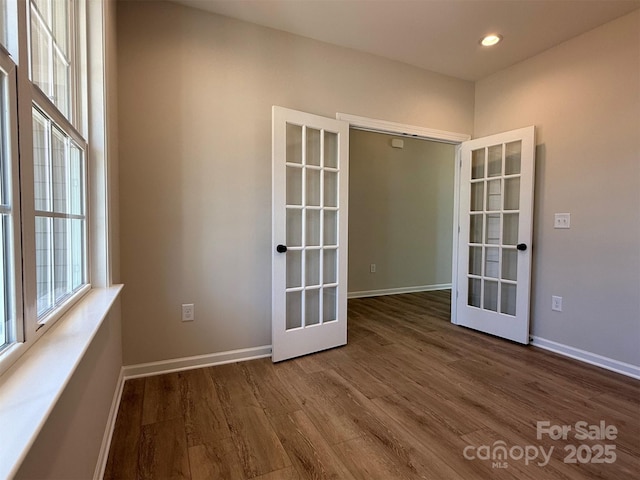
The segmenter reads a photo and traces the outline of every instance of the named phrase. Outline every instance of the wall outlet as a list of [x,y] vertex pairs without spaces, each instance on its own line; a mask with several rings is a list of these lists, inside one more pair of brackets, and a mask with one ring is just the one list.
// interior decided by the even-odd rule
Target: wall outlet
[[571,217],[570,213],[556,213],[554,216],[554,228],[557,229],[569,229],[570,227],[570,221]]
[[194,304],[182,304],[182,320],[183,322],[194,321],[195,314],[194,311]]
[[563,298],[559,296],[552,296],[552,310],[555,311],[562,312],[563,308],[562,304],[563,302]]
[[376,264],[372,263],[371,265],[370,263],[370,273],[376,273]]

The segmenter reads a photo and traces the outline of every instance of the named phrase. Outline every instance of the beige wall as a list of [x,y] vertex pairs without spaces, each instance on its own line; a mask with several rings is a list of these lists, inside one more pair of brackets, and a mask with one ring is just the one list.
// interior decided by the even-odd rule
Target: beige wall
[[[349,234],[348,291],[352,293],[425,286],[434,286],[451,283],[455,149],[453,145],[403,137],[404,149],[391,148],[393,136],[351,129],[350,133]],[[371,263],[376,264],[376,273],[369,272]]]
[[[271,108],[273,104],[332,117],[341,112],[463,133],[473,130],[473,84],[365,54],[163,2],[120,2],[118,8],[119,127],[122,279],[126,286],[123,296],[123,333],[125,365],[271,344]],[[195,322],[180,322],[180,304],[195,303]]]
[[[639,299],[640,269],[640,11],[636,11],[477,83],[474,134],[480,136],[533,124],[537,126],[537,146],[532,333],[537,336],[635,365],[640,365],[640,303]],[[571,230],[553,230],[553,215],[557,212],[571,212]],[[551,312],[551,295],[563,296],[563,313]]]

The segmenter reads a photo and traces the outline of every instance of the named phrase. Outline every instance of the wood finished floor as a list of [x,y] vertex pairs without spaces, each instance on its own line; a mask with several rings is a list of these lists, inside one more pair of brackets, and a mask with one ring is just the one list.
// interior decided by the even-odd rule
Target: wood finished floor
[[[532,479],[640,479],[640,382],[534,348],[525,347],[449,324],[449,295],[446,291],[349,300],[348,346],[273,365],[266,359],[130,380],[125,385],[105,474],[106,479],[246,479],[269,480],[312,479]],[[508,448],[532,446],[554,451],[547,466],[509,459],[507,468],[492,468],[491,460],[466,460],[463,454],[465,447],[493,446],[502,441]],[[566,446],[614,444],[616,457],[615,463],[566,464]],[[576,441],[573,427],[577,421],[616,426],[619,435],[612,441]],[[536,439],[536,422],[546,420],[552,424],[573,426],[567,440]]]

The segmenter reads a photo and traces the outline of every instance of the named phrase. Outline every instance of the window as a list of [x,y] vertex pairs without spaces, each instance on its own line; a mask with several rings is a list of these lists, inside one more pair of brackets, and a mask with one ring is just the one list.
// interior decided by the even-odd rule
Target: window
[[36,254],[37,306],[38,317],[41,317],[78,289],[83,286],[86,280],[86,250],[85,246],[86,228],[84,184],[85,180],[84,151],[55,124],[34,107],[33,112],[33,143]]
[[86,82],[80,81],[86,74],[86,26],[79,21],[86,19],[84,0],[28,0],[24,2],[0,1],[0,265],[2,269],[0,281],[0,373],[6,368],[4,359],[37,338],[89,289],[88,240],[87,132],[82,120],[86,118]]
[[31,0],[29,7],[30,80],[37,89],[33,99],[32,116],[34,217],[35,229],[36,309],[39,322],[46,320],[49,314],[87,283],[86,212],[85,192],[86,176],[84,138],[77,133],[77,110],[82,103],[75,89],[74,73],[77,65],[76,46],[78,39],[74,1],[42,0]]

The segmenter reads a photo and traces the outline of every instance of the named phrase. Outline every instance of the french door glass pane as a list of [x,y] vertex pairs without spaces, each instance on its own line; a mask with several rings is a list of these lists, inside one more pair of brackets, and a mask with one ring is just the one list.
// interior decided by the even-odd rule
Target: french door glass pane
[[497,145],[495,146],[488,147],[488,177],[492,177],[501,175],[502,171],[502,145]]
[[479,179],[484,178],[485,160],[485,149],[484,148],[477,150],[472,151],[472,162],[471,179]]
[[325,169],[324,176],[324,207],[337,207],[338,195],[338,172],[326,171]]
[[286,169],[286,205],[293,205],[302,206],[302,169],[300,168],[287,166]]
[[485,250],[485,277],[498,278],[499,256],[499,248],[495,247],[487,247]]
[[517,286],[514,284],[502,283],[501,286],[502,290],[501,295],[501,313],[513,316],[517,315],[516,314],[516,298]]
[[324,131],[324,166],[330,168],[338,168],[338,135],[335,133]]
[[323,289],[323,322],[333,321],[337,319],[337,287],[327,287]]
[[286,288],[296,288],[302,286],[302,281],[301,264],[302,258],[301,251],[297,250],[288,250],[286,256],[287,254],[286,271]]
[[486,236],[485,243],[490,244],[500,244],[500,214],[486,214]]
[[522,142],[520,141],[505,144],[505,175],[511,175],[520,173],[521,165],[521,152]]
[[483,243],[483,231],[484,217],[482,213],[478,214],[474,214],[470,215],[470,243]]
[[503,216],[503,245],[517,245],[518,232],[519,213],[504,213]]
[[471,200],[470,211],[482,211],[484,208],[484,201],[483,203],[484,195],[484,182],[477,182],[471,184]]
[[487,205],[486,210],[491,211],[497,211],[501,210],[502,199],[501,188],[501,179],[488,181],[487,184]]
[[293,291],[291,292],[286,292],[286,329],[298,328],[302,326],[302,291]]
[[320,224],[321,210],[314,210],[306,209],[306,246],[320,246]]
[[308,169],[305,169],[306,173],[306,205],[311,206],[320,206],[320,178],[321,174],[320,170],[306,168]]
[[286,242],[288,247],[298,247],[302,246],[302,209],[287,208],[286,213]]
[[485,280],[484,283],[484,309],[486,310],[497,311],[498,301],[498,282]]
[[337,249],[324,249],[323,254],[323,284],[331,284],[337,282]]
[[502,279],[510,280],[514,281],[517,280],[517,258],[518,252],[514,249],[502,249]]
[[306,250],[305,279],[305,286],[320,286],[320,250]]
[[482,274],[482,247],[477,247],[473,246],[469,248],[469,274],[481,276]]
[[338,229],[337,227],[338,215],[337,211],[333,210],[324,210],[324,219],[323,242],[324,246],[333,246],[337,245],[337,233]]
[[506,210],[519,210],[520,186],[520,180],[519,176],[518,177],[505,179],[505,185],[504,208]]
[[302,164],[302,127],[297,125],[287,123],[286,128],[286,162],[289,163]]
[[320,140],[321,136],[320,131],[312,128],[306,128],[306,165],[320,166],[321,149]]
[[468,287],[468,305],[480,308],[481,304],[481,292],[482,280],[474,278],[469,278]]
[[305,291],[305,326],[315,325],[320,323],[320,289],[309,289]]

